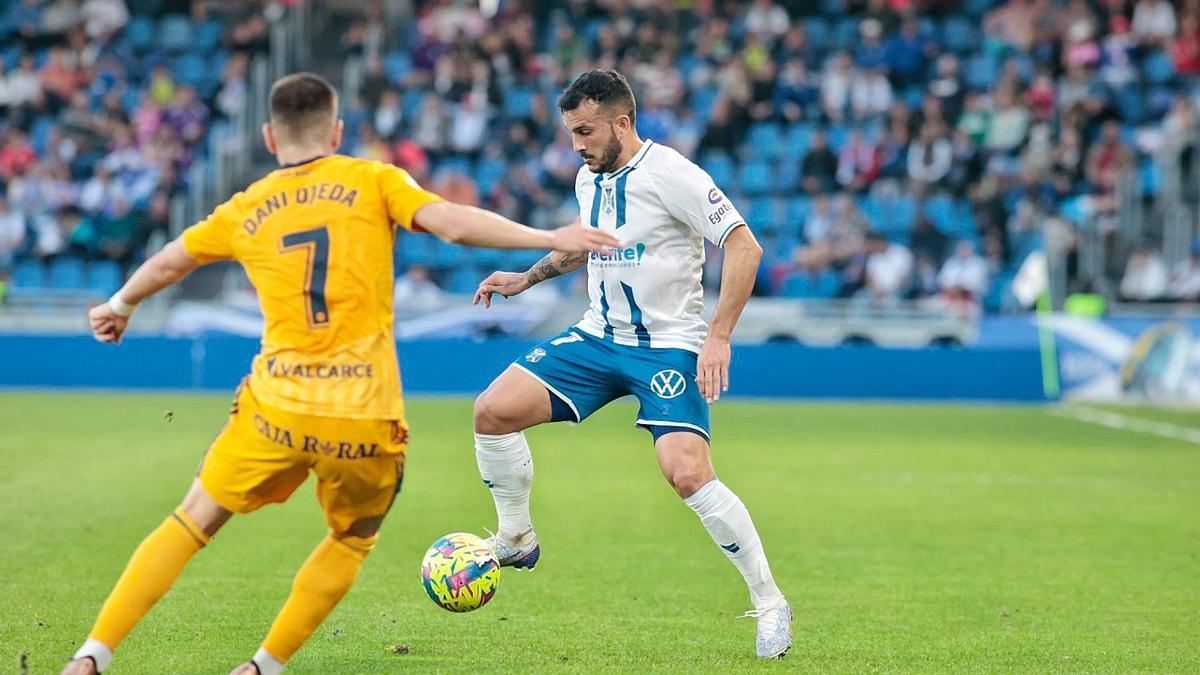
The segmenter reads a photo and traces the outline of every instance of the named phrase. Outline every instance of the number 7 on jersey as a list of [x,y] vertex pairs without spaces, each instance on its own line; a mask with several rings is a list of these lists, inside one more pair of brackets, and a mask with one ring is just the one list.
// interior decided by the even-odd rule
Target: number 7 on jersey
[[301,249],[305,250],[307,263],[304,283],[308,321],[311,327],[326,327],[329,323],[329,315],[325,295],[325,289],[329,256],[329,241],[327,227],[323,226],[318,228],[292,233],[282,237],[281,252],[285,254]]

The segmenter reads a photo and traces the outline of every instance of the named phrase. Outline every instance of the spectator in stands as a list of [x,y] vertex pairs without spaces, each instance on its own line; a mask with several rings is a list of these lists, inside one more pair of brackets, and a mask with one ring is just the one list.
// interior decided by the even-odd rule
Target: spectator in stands
[[810,111],[819,99],[819,86],[810,76],[805,62],[799,57],[792,57],[786,61],[775,91],[774,107],[787,122],[795,122],[808,118]]
[[1167,298],[1174,300],[1193,302],[1200,301],[1200,240],[1195,240],[1192,245],[1189,257],[1179,262],[1172,272],[1167,292]]
[[734,115],[734,107],[731,100],[726,97],[718,96],[714,102],[709,122],[699,143],[699,151],[717,151],[732,154],[740,140],[740,126]]
[[745,28],[749,33],[768,38],[777,38],[786,32],[789,24],[788,15],[784,9],[770,0],[753,0],[746,12],[743,20]]
[[841,186],[854,192],[861,192],[869,188],[878,176],[882,163],[881,153],[877,145],[869,140],[861,130],[856,128],[851,133],[848,141],[838,156],[837,181]]
[[887,112],[893,103],[893,96],[891,84],[888,80],[882,67],[878,67],[867,70],[861,70],[856,73],[851,85],[851,104],[854,116],[858,120],[866,120],[878,117]]
[[965,111],[958,121],[958,129],[967,135],[972,144],[979,146],[983,145],[991,133],[992,115],[983,96],[976,92],[970,92],[965,98]]
[[419,113],[413,128],[412,138],[430,157],[436,157],[444,150],[446,141],[446,118],[442,101],[440,97],[427,93],[423,98]]
[[850,97],[850,89],[854,76],[853,63],[849,54],[845,52],[840,52],[831,59],[823,75],[820,89],[822,106],[826,116],[834,122],[840,122],[845,118]]
[[27,136],[17,128],[11,128],[6,132],[4,144],[0,151],[0,177],[7,181],[12,179],[16,176],[22,175],[37,160]]
[[26,221],[24,215],[19,211],[13,209],[12,205],[6,197],[0,195],[0,281],[6,279],[16,255],[25,244],[26,228]]
[[856,68],[863,70],[886,69],[891,65],[888,61],[889,52],[881,40],[882,32],[882,25],[878,21],[869,18],[862,21],[859,26],[860,40],[855,50],[854,61]]
[[432,280],[429,268],[423,265],[410,265],[408,269],[396,279],[394,291],[394,305],[398,313],[417,313],[433,311],[441,308],[445,301],[445,294]]
[[1002,86],[997,90],[995,111],[991,118],[991,122],[987,138],[987,147],[996,152],[1008,154],[1016,152],[1025,139],[1029,123],[1029,110],[1017,101],[1012,87]]
[[1176,34],[1176,21],[1175,12],[1171,4],[1166,0],[1137,0],[1133,14],[1132,30],[1135,37],[1144,45],[1156,47],[1169,47]]
[[5,90],[9,107],[18,108],[24,106],[37,106],[42,102],[43,96],[40,80],[36,71],[34,57],[29,53],[21,57],[17,68],[8,73],[5,83]]
[[925,258],[933,264],[936,272],[936,267],[945,259],[948,237],[936,228],[928,218],[919,216],[910,234],[909,244],[914,256]]
[[811,135],[809,151],[801,162],[801,188],[810,194],[824,193],[833,189],[838,171],[838,158],[828,146],[828,139],[825,131],[816,131]]
[[402,105],[400,95],[396,90],[389,88],[383,92],[375,109],[374,120],[374,132],[380,138],[388,140],[395,140],[402,120]]
[[1085,174],[1092,187],[1093,199],[1097,209],[1106,212],[1116,211],[1117,206],[1117,183],[1122,173],[1130,167],[1132,161],[1128,147],[1121,139],[1119,124],[1113,120],[1104,124],[1100,138],[1090,150],[1086,161]]
[[1189,11],[1182,14],[1180,18],[1178,34],[1173,43],[1171,49],[1175,71],[1179,75],[1186,77],[1200,75],[1200,16],[1194,11]]
[[930,189],[940,187],[950,171],[953,159],[953,148],[937,122],[926,122],[921,131],[921,136],[910,146],[907,157],[908,171],[914,194],[918,199],[926,195]]
[[964,240],[957,243],[954,255],[946,261],[938,275],[938,285],[954,299],[958,299],[979,301],[986,293],[990,282],[987,262],[977,254],[974,242]]
[[1033,44],[1036,31],[1035,28],[1049,3],[1042,0],[1009,0],[986,16],[983,24],[984,30],[989,36],[997,36],[1008,46],[1020,52],[1028,52]]
[[958,120],[963,110],[965,99],[965,91],[959,71],[959,62],[954,54],[943,54],[937,58],[936,67],[936,78],[930,82],[928,92],[938,99],[945,117],[947,121]]
[[1158,254],[1146,248],[1139,248],[1134,251],[1129,259],[1119,287],[1119,297],[1124,300],[1134,302],[1150,302],[1165,298],[1170,280],[1169,272],[1166,264]]
[[885,61],[897,86],[906,87],[918,83],[925,70],[927,62],[935,52],[936,45],[921,35],[916,18],[910,15],[903,19],[899,32],[887,41]]
[[96,218],[96,248],[98,253],[105,258],[127,265],[134,253],[133,247],[134,239],[138,229],[138,215],[126,200],[120,198],[114,202]]
[[889,241],[877,233],[871,233],[866,240],[866,250],[867,254],[862,295],[876,305],[889,306],[897,303],[908,290],[910,285],[913,266],[913,258],[911,252],[902,245]]
[[1130,22],[1127,17],[1119,15],[1110,18],[1110,33],[1103,39],[1100,75],[1101,79],[1111,88],[1118,90],[1134,82],[1139,75],[1134,61],[1137,42],[1130,29]]
[[107,41],[112,35],[125,26],[129,19],[128,8],[123,0],[84,0],[80,9],[80,13],[84,21],[85,32],[89,38]]

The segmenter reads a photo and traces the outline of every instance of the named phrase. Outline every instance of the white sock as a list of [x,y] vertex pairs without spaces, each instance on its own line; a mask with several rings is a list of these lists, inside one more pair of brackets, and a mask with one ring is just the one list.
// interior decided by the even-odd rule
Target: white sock
[[113,656],[113,650],[103,643],[93,639],[89,638],[85,642],[74,655],[73,659],[78,659],[86,657],[90,657],[95,661],[97,672],[102,672],[106,670],[110,664]]
[[259,670],[260,675],[278,675],[283,671],[285,664],[279,661],[266,651],[265,648],[260,647],[252,660]]
[[773,578],[759,537],[747,509],[739,498],[719,480],[714,479],[683,501],[696,513],[714,541],[725,553],[746,581],[755,608],[768,608],[784,598]]
[[530,490],[533,477],[533,465],[530,451],[524,433],[518,432],[504,435],[475,434],[476,457],[481,477],[492,493],[498,517],[498,534],[505,543],[513,543],[521,535],[532,529],[529,507]]

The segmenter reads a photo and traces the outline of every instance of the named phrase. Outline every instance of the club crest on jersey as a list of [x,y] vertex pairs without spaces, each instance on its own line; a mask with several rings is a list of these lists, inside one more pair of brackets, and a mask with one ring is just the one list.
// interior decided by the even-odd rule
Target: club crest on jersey
[[714,186],[708,193],[708,201],[714,205],[720,203],[724,198],[721,192]]
[[651,379],[650,384],[651,391],[659,397],[665,399],[673,399],[683,394],[687,388],[686,380],[680,372],[672,369],[658,371]]
[[544,358],[548,353],[540,347],[535,349],[525,356],[525,360],[531,363],[537,363]]
[[601,209],[606,215],[611,215],[615,210],[615,194],[612,186],[606,186],[603,190]]

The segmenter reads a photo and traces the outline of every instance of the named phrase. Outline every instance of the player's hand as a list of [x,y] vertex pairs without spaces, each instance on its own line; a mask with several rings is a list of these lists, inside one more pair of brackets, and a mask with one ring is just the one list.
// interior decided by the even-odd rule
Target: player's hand
[[697,382],[703,397],[710,403],[719,399],[722,392],[728,390],[729,384],[729,367],[731,359],[731,348],[729,339],[711,335],[706,340],[699,355],[697,365]]
[[580,220],[576,219],[572,224],[558,228],[552,231],[552,249],[559,251],[573,253],[588,251],[604,254],[615,248],[622,248],[622,242],[610,233],[594,228],[582,225]]
[[103,343],[119,344],[122,336],[127,327],[129,318],[116,314],[107,302],[105,302],[92,308],[89,312],[89,323],[96,340]]
[[493,273],[482,282],[474,295],[473,304],[477,305],[482,301],[485,307],[490,308],[493,294],[498,294],[506,298],[519,294],[532,286],[526,273],[503,272],[499,271]]

